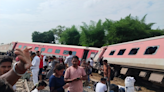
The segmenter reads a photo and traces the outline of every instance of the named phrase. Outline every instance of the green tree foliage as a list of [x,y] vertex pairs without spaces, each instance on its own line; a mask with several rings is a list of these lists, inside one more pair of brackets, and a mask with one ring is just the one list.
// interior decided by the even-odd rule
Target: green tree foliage
[[[32,38],[33,42],[44,42],[49,43],[55,40],[55,42],[61,42],[62,44],[73,45],[78,45],[94,47],[101,47],[104,45],[108,45],[120,43],[130,41],[147,38],[150,37],[159,36],[164,34],[164,29],[151,29],[151,27],[156,23],[145,23],[146,17],[147,15],[144,16],[141,20],[137,17],[133,17],[130,15],[127,16],[117,21],[112,21],[114,20],[106,19],[103,23],[100,19],[98,22],[91,21],[89,25],[83,22],[83,24],[78,30],[74,25],[70,28],[67,28],[64,26],[59,25],[54,29],[41,33],[37,31],[34,31],[32,34]],[[55,39],[54,37],[55,35]]]
[[54,36],[52,31],[50,31],[52,30],[41,33],[37,31],[34,31],[32,34],[32,41],[35,42],[49,43],[52,43],[50,42],[54,41]]
[[146,24],[145,21],[146,15],[140,20],[139,21],[137,17],[135,17],[135,18],[130,15],[126,17],[123,19],[118,20],[120,21],[113,22],[109,28],[108,27],[108,31],[107,38],[108,44],[113,44],[125,42],[130,41],[141,39],[154,36],[158,36],[161,35],[162,32],[158,30],[151,30],[151,27],[156,23],[152,23]]
[[88,25],[85,23],[84,22],[82,27],[81,25],[81,30],[82,30],[80,38],[80,44],[84,46],[99,47],[103,46],[105,43],[105,36],[104,27],[102,25],[102,21],[100,20],[99,19],[98,23],[96,23],[92,21],[91,21],[90,25]]
[[67,29],[63,32],[62,33],[59,41],[62,43],[69,45],[78,45],[79,43],[80,34],[79,33],[76,27],[74,25],[70,28],[65,28]]
[[62,33],[65,29],[65,26],[62,26],[61,25],[57,26],[55,29],[51,29],[51,32],[52,30],[55,36],[55,39],[56,41],[60,39]]

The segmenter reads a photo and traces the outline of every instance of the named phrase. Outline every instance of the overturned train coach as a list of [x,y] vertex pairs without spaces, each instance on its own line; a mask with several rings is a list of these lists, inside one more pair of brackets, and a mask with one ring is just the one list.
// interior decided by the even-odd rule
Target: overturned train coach
[[157,36],[159,37],[154,37],[145,39],[128,42],[117,44],[106,46],[102,47],[97,54],[94,59],[95,64],[94,67],[96,69],[101,73],[100,68],[102,64],[102,60],[106,59],[111,66],[114,70],[115,74],[115,76],[119,76],[121,74],[133,76],[135,76],[151,81],[157,82],[163,85],[164,87],[164,36]]
[[22,49],[22,50],[27,47],[32,47],[32,50],[30,50],[34,52],[39,51],[41,51],[43,55],[51,56],[54,55],[57,57],[62,56],[68,56],[68,52],[70,51],[74,52],[72,54],[77,56],[79,57],[79,61],[80,60],[84,59],[89,60],[89,59],[94,57],[96,53],[100,50],[99,48],[89,47],[79,46],[67,45],[51,44],[44,43],[30,42],[11,42],[13,43],[2,45],[0,45],[0,53],[2,54],[6,54],[8,50],[9,51],[13,51],[17,48]]
[[13,45],[12,47],[12,43],[8,44],[4,44],[0,45],[0,55],[4,55],[8,53],[10,51],[12,51]]

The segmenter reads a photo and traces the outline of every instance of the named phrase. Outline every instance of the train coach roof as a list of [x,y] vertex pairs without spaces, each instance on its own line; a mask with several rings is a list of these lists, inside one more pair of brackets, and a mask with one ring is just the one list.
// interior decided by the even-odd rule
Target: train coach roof
[[107,46],[112,46],[121,45],[133,43],[146,41],[153,40],[160,39],[164,38],[164,36],[158,36],[154,37],[148,38],[137,40],[126,42],[116,44],[110,45]]
[[87,49],[96,50],[100,50],[100,48],[90,47],[81,46],[69,45],[55,44],[42,43],[34,42],[17,42],[19,43],[32,44],[43,45],[54,46],[67,47],[74,48]]

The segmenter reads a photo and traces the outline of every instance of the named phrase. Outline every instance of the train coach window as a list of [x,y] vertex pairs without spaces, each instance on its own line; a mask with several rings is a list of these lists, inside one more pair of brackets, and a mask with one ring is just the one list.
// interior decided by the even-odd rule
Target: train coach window
[[118,54],[119,55],[123,55],[126,49],[121,49]]
[[35,47],[35,49],[33,50],[38,51],[39,47]]
[[24,49],[28,46],[24,46],[23,49]]
[[41,48],[41,51],[44,52],[45,50],[45,48]]
[[146,55],[154,54],[158,48],[158,46],[150,46],[152,47],[148,47],[145,52],[145,56]]
[[62,53],[67,55],[69,51],[65,50],[64,50],[65,51]]
[[76,55],[76,51],[74,51],[73,50],[72,55]]
[[91,56],[91,58],[95,57],[95,52],[91,52],[90,58]]
[[129,51],[129,55],[136,55],[139,49],[140,48],[132,48],[130,52]]
[[57,49],[56,48],[55,53],[60,53],[60,51],[61,50]]
[[19,45],[18,48],[21,48],[22,46],[23,45]]
[[52,52],[52,49],[48,49],[47,53],[48,52]]
[[115,51],[116,50],[112,50],[109,54],[110,55],[114,55]]

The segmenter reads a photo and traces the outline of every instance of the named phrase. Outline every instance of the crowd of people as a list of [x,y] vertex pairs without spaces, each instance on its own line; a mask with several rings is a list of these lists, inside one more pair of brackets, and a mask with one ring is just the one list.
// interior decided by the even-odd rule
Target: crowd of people
[[[32,75],[32,79],[34,86],[34,88],[30,91],[33,92],[37,92],[40,90],[44,89],[47,85],[45,81],[49,81],[49,84],[50,92],[64,92],[66,88],[68,88],[68,92],[83,92],[83,87],[84,83],[87,84],[90,82],[90,75],[93,76],[92,74],[93,64],[94,62],[92,58],[88,61],[84,60],[86,59],[79,60],[78,56],[72,55],[72,51],[69,51],[69,55],[65,58],[62,57],[64,56],[59,56],[59,59],[55,56],[51,56],[41,55],[43,54],[39,51],[33,52],[28,51],[31,50],[27,48],[23,50],[23,51],[19,49],[16,49],[15,54],[17,55],[16,60],[17,61],[12,68],[12,64],[13,60],[11,58],[7,57],[3,57],[0,61],[0,87],[1,89],[4,85],[9,87],[8,88],[8,89],[5,88],[0,90],[9,90],[7,89],[13,90],[8,92],[13,92],[14,89],[10,87],[13,86],[20,77],[26,78],[28,79],[31,77],[26,75],[30,75],[29,74],[31,70]],[[95,91],[98,92],[106,92],[108,88],[109,91],[110,77],[110,66],[108,65],[106,60],[104,60],[104,64],[103,68],[104,72],[104,78],[101,78],[100,83],[97,84]],[[13,78],[11,79],[12,76]],[[105,85],[107,84],[108,86]],[[7,91],[3,91],[6,92],[7,92]]]

